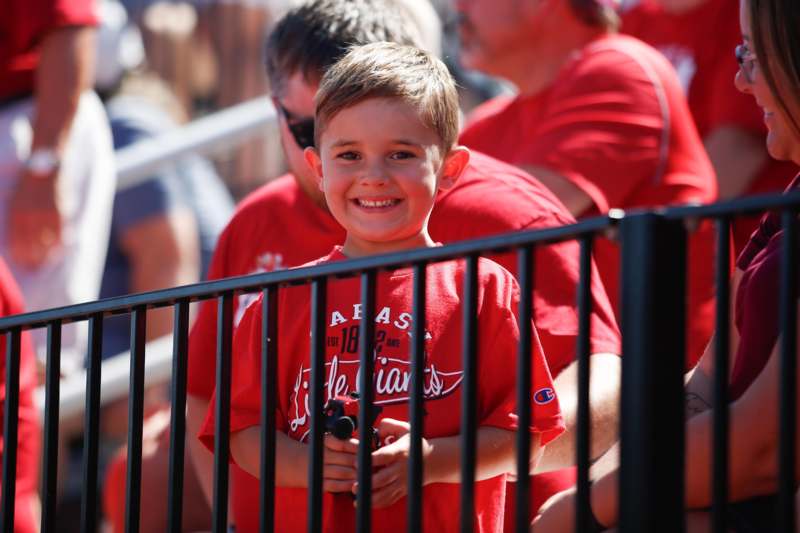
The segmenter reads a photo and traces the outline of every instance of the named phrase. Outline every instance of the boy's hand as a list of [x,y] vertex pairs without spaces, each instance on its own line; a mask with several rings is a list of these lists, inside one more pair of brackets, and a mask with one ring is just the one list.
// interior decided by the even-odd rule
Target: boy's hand
[[[408,461],[410,454],[410,425],[406,422],[390,419],[383,419],[378,424],[378,430],[383,440],[387,444],[373,453],[372,458],[373,467],[377,470],[372,477],[372,504],[374,508],[381,508],[390,506],[408,493]],[[423,437],[422,442],[423,458],[430,452],[430,445]]]
[[357,460],[358,440],[353,438],[346,441],[337,438],[330,434],[325,434],[324,439],[323,480],[323,490],[327,492],[352,492],[357,478]]

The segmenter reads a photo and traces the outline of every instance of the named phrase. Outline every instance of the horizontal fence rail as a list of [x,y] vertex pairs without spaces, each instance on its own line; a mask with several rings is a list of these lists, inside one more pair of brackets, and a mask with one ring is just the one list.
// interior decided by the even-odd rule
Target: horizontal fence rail
[[186,125],[137,142],[116,151],[117,190],[124,190],[150,180],[155,172],[183,157],[190,155],[214,156],[224,152],[253,137],[264,134],[266,128],[277,121],[277,116],[270,97],[263,96],[233,106],[196,120]]
[[[5,406],[0,530],[13,531],[20,336],[27,329],[48,327],[48,351],[46,371],[42,531],[54,531],[58,420],[76,408],[61,402],[68,389],[58,378],[61,326],[75,321],[89,321],[89,349],[86,372],[80,376],[84,392],[84,462],[81,531],[97,530],[99,412],[104,374],[112,372],[100,362],[104,319],[112,315],[132,314],[128,381],[129,404],[128,467],[126,478],[126,532],[139,531],[139,515],[144,506],[141,491],[143,401],[146,371],[155,360],[172,379],[172,407],[169,468],[169,531],[181,530],[186,388],[189,303],[216,298],[218,309],[216,379],[213,532],[228,531],[228,478],[234,297],[243,292],[262,292],[261,413],[260,484],[261,530],[272,531],[281,514],[276,507],[276,419],[274,409],[279,362],[278,294],[284,286],[311,285],[310,392],[311,417],[308,464],[308,532],[322,531],[324,513],[323,481],[326,316],[329,282],[337,278],[360,276],[360,301],[365,316],[374,316],[377,278],[381,271],[410,266],[413,274],[408,418],[411,438],[406,522],[410,531],[423,531],[423,459],[427,266],[451,259],[465,259],[461,322],[463,378],[460,417],[461,484],[457,512],[462,533],[475,530],[479,381],[478,266],[481,255],[515,251],[522,294],[518,309],[519,341],[516,358],[519,429],[516,433],[517,514],[511,517],[518,532],[528,531],[527,503],[530,499],[531,354],[535,253],[538,247],[565,241],[578,241],[580,274],[576,298],[580,326],[575,351],[578,364],[578,423],[576,429],[577,501],[575,519],[577,531],[592,531],[589,467],[591,458],[590,375],[591,255],[595,239],[616,231],[621,242],[623,359],[621,433],[620,532],[683,531],[683,464],[684,420],[683,387],[687,235],[693,221],[709,219],[718,224],[717,319],[721,333],[730,307],[728,243],[724,237],[733,217],[770,208],[782,210],[785,241],[782,274],[781,312],[780,513],[781,531],[794,531],[796,355],[797,251],[794,246],[800,193],[744,199],[707,206],[684,206],[652,211],[620,212],[561,227],[507,234],[428,248],[202,283],[0,318],[0,333],[6,336],[7,399]],[[360,368],[358,483],[353,520],[356,531],[371,532],[371,413],[376,399],[372,381],[375,325],[372,320],[361,320],[357,346]],[[721,407],[714,409],[713,520],[715,531],[726,531],[728,444],[726,367],[720,364],[714,395]],[[147,313],[151,308],[174,307],[175,321],[171,350],[157,360],[151,347],[144,344]],[[717,360],[727,359],[727,340],[716,340]]]

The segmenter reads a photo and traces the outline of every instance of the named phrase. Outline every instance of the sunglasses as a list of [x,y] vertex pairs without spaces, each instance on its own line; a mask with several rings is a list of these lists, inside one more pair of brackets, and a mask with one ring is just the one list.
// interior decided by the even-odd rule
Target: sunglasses
[[277,100],[273,99],[275,106],[284,116],[286,120],[287,126],[294,139],[296,144],[302,149],[314,146],[314,117],[306,118],[300,117],[289,111]]
[[746,44],[741,44],[735,47],[735,55],[740,69],[746,81],[751,85],[754,81],[755,77],[756,57],[750,50]]

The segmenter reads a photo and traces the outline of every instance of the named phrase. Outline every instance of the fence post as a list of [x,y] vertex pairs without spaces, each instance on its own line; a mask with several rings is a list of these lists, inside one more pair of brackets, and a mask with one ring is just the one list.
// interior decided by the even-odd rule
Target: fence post
[[684,459],[683,373],[685,356],[686,297],[686,232],[681,221],[668,220],[658,214],[646,213],[627,216],[621,222],[622,258],[622,309],[621,322],[623,337],[621,430],[620,529],[621,533],[638,533],[683,532],[685,524],[683,508],[684,487],[683,483]]

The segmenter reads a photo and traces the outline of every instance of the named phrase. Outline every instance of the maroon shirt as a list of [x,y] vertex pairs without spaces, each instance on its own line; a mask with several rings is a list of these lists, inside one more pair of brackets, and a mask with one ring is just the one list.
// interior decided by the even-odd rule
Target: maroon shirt
[[[764,214],[759,226],[737,260],[737,266],[743,273],[735,299],[735,325],[740,335],[740,339],[731,380],[731,398],[735,400],[741,396],[764,368],[776,343],[779,333],[779,306],[782,236],[781,211],[775,211]],[[787,188],[787,192],[798,187],[800,183],[799,174]]]

